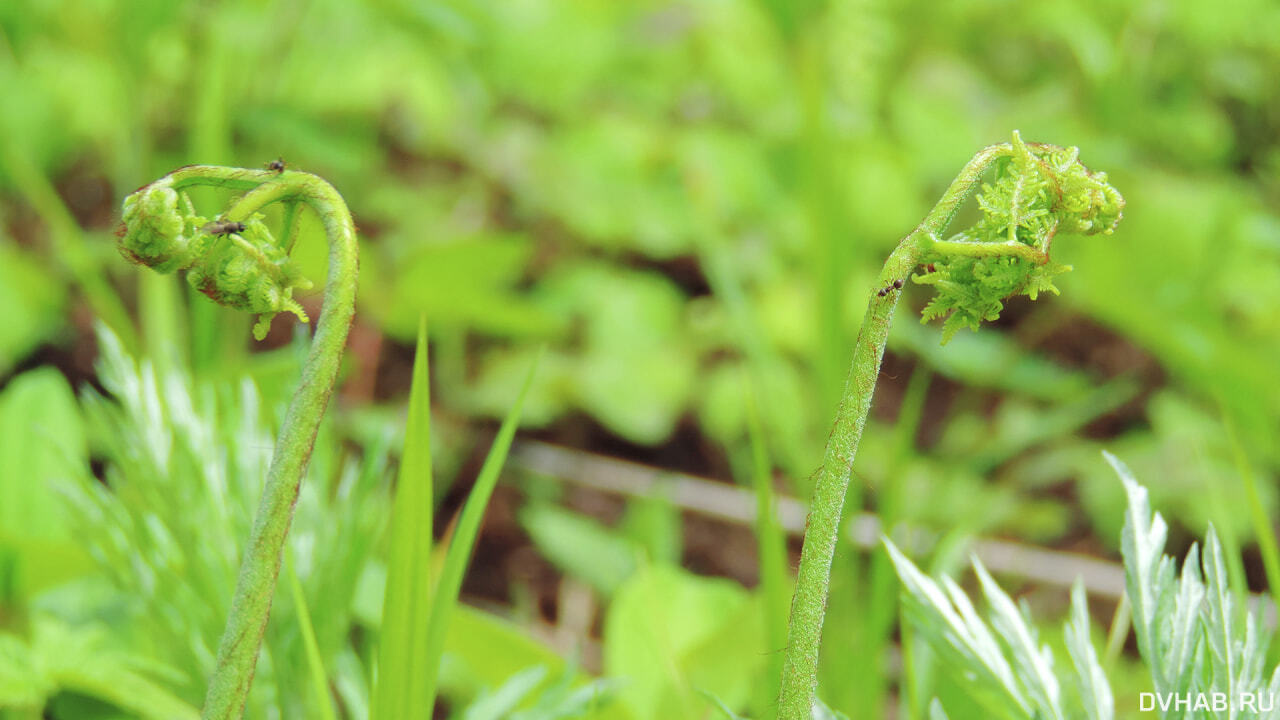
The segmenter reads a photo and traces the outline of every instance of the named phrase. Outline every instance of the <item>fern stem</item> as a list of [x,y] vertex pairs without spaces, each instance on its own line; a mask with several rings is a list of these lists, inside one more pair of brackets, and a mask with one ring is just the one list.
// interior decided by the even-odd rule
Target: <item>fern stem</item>
[[[303,478],[320,424],[335,383],[353,314],[358,272],[358,249],[353,221],[342,198],[332,186],[317,176],[288,170],[278,176],[272,172],[257,199],[264,203],[285,197],[296,197],[309,205],[321,219],[329,244],[329,268],[322,310],[300,381],[289,406],[278,440],[242,564],[202,714],[204,720],[229,720],[241,717],[252,680],[281,565],[282,552]],[[238,214],[253,212],[243,205],[252,192],[235,207]],[[257,175],[260,171],[237,171]]]
[[[829,588],[831,568],[838,540],[840,521],[853,465],[874,392],[893,315],[901,292],[872,292],[854,350],[854,355],[812,496],[791,612],[779,701],[780,720],[810,720],[816,692],[820,641]],[[1012,152],[1010,144],[989,146],[971,159],[918,228],[901,241],[884,264],[880,277],[883,289],[906,277],[944,231],[994,159]]]
[[[267,204],[282,201],[289,205],[286,242],[291,243],[293,228],[293,206],[302,201],[321,219],[329,246],[329,267],[322,312],[296,389],[284,419],[241,566],[202,715],[207,720],[233,720],[242,716],[251,686],[282,563],[282,554],[306,467],[337,376],[354,310],[358,268],[358,249],[352,216],[338,192],[322,178],[307,173],[193,165],[179,168],[126,199],[126,229],[121,241],[126,256],[165,272],[194,265],[190,238],[173,236],[189,222],[173,212],[171,194],[195,186],[209,186],[243,192],[219,220],[241,225]],[[273,281],[247,298],[239,296],[254,279],[239,265],[225,289],[211,273],[222,272],[218,266],[206,271],[208,287],[199,288],[218,301],[236,307],[249,307],[265,312],[266,321],[286,304],[279,301],[295,287],[264,274],[259,277]],[[256,248],[240,236],[230,234],[233,244],[251,258]]]

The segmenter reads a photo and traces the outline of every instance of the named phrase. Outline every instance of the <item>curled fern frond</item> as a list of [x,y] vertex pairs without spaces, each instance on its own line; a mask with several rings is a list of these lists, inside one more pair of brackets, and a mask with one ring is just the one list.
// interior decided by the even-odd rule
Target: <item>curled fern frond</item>
[[183,196],[181,208],[179,193],[167,183],[157,182],[139,189],[124,200],[123,221],[118,247],[122,255],[131,262],[148,266],[162,274],[188,268],[202,252],[206,241],[199,229],[206,224],[206,219],[196,215],[189,201]]
[[260,340],[264,337],[274,315],[280,312],[292,312],[303,322],[309,321],[306,311],[291,297],[294,289],[309,289],[313,284],[300,275],[296,265],[276,243],[259,214],[244,221],[244,232],[219,235],[190,269],[187,279],[191,286],[222,305],[261,314],[263,318],[254,326],[254,336]]
[[[1078,150],[1023,142],[1015,130],[1012,142],[983,148],[968,161],[924,220],[896,246],[882,268],[877,289],[872,291],[854,349],[854,357],[813,492],[792,605],[778,708],[780,720],[810,720],[814,717],[819,652],[833,560],[844,515],[845,496],[881,366],[894,312],[906,277],[935,288],[936,295],[923,312],[926,320],[945,315],[944,342],[961,327],[973,327],[998,317],[1008,296],[1054,291],[1053,277],[1069,268],[1049,262],[1049,248],[1056,233],[1110,233],[1118,222],[1125,202],[1102,173],[1092,173],[1078,162]],[[983,217],[969,229],[940,241],[961,205],[988,172],[994,173],[977,200]],[[1033,684],[1045,691],[1041,710],[1056,708],[1054,692],[1043,671]],[[1026,652],[1038,652],[1022,635],[1017,638]],[[1035,717],[1062,717],[1042,710]],[[930,716],[946,717],[939,705]],[[1027,703],[1015,702],[1019,710],[1031,707]],[[993,659],[988,668],[1003,668]],[[1004,626],[1016,629],[1012,619]]]
[[122,228],[118,245],[121,254],[131,261],[164,273],[187,270],[187,281],[192,287],[221,305],[260,314],[259,322],[254,327],[255,338],[263,340],[274,316],[281,312],[291,312],[304,322],[310,321],[307,314],[293,296],[293,290],[312,288],[312,283],[301,275],[296,265],[278,244],[258,213],[238,222],[211,222],[197,214],[186,196],[177,190],[168,177],[137,190],[125,199]]
[[[290,228],[300,205],[314,212],[324,229],[330,252],[324,303],[298,385],[282,424],[242,560],[234,594],[201,715],[206,720],[237,720],[243,716],[270,611],[293,511],[323,415],[336,381],[354,311],[358,271],[358,242],[350,211],[336,188],[318,176],[281,167],[262,170],[202,165],[182,166],[126,198],[119,246],[124,257],[166,273],[185,269],[191,285],[221,304],[263,314],[253,333],[262,340],[274,314],[284,311],[308,319],[291,292],[310,286],[266,227],[261,211],[271,203],[285,203],[286,228]],[[187,187],[213,187],[240,193],[213,223],[200,216],[182,194]]]
[[911,276],[917,284],[934,286],[936,294],[923,311],[923,321],[945,316],[943,343],[964,327],[976,330],[981,322],[997,320],[1007,298],[1024,294],[1034,300],[1041,292],[1059,293],[1052,279],[1071,268],[1050,260],[1050,247],[1057,234],[1111,234],[1121,218],[1125,200],[1107,181],[1106,173],[1094,173],[1078,161],[1078,149],[1024,143],[1016,131],[1005,155],[994,160],[992,180],[983,185],[976,199],[982,216],[973,226],[941,242],[932,236],[922,237],[924,271]]

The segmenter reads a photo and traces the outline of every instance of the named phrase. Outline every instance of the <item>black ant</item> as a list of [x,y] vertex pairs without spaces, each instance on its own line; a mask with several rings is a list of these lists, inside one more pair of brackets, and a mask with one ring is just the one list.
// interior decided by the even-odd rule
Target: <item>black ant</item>
[[272,161],[266,165],[267,169],[278,174],[282,173],[286,168],[286,162],[281,158],[277,158],[276,160]]
[[246,228],[244,222],[222,221],[216,221],[207,224],[202,229],[212,235],[223,235],[233,233],[243,233]]
[[895,279],[892,284],[879,290],[877,294],[879,297],[883,297],[894,290],[901,289],[905,282],[901,279]]

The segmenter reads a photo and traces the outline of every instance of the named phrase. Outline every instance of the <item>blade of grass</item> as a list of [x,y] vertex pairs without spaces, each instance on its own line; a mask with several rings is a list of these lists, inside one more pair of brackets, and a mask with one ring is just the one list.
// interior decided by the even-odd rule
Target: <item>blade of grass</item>
[[755,534],[757,539],[761,594],[764,601],[767,647],[770,652],[765,675],[765,697],[770,704],[778,695],[787,630],[791,589],[787,578],[788,572],[785,535],[777,516],[777,502],[771,476],[771,466],[758,409],[754,385],[744,372],[747,426],[752,458],[752,482],[755,490],[756,510]]
[[431,593],[430,559],[433,541],[433,483],[431,466],[429,373],[426,320],[423,315],[419,325],[404,446],[393,505],[387,583],[385,591],[377,677],[374,686],[371,718],[430,718],[432,711],[430,690],[424,680],[428,671],[426,652],[432,604],[427,601]]
[[51,180],[19,143],[6,143],[0,146],[0,164],[7,168],[14,186],[47,226],[49,240],[54,251],[51,256],[60,260],[83,293],[94,314],[115,332],[124,346],[133,353],[139,348],[136,329],[126,309],[95,260],[92,248],[71,211],[59,195]]
[[[426,691],[425,711],[429,714],[435,699],[436,679],[449,622],[456,605],[463,577],[471,556],[484,513],[517,430],[523,405],[545,350],[541,349],[528,372],[516,401],[504,420],[461,512],[431,604],[431,613],[426,637],[425,672],[417,677]],[[399,719],[408,715],[395,715]]]
[[[748,297],[737,261],[735,245],[726,238],[717,223],[725,214],[708,191],[709,184],[696,168],[688,168],[685,177],[685,188],[694,209],[698,232],[696,237],[698,257],[714,296],[722,302],[733,326],[733,334],[746,360],[755,384],[755,390],[764,406],[777,407],[782,386],[768,379],[782,377],[787,361],[761,336],[757,311]],[[775,413],[762,420],[779,466],[794,475],[799,467],[807,467],[814,451],[809,445],[810,429],[801,418],[779,419]],[[802,480],[796,480],[795,490],[807,495],[811,488]]]
[[899,603],[898,624],[900,631],[900,647],[902,655],[902,675],[900,681],[898,709],[899,717],[914,720],[921,717],[924,698],[923,688],[930,685],[929,661],[927,649],[922,649],[914,629],[909,621],[906,608]]
[[185,325],[179,315],[179,309],[183,307],[182,289],[177,278],[156,273],[142,273],[138,279],[138,309],[146,355],[156,364],[157,372],[162,378],[177,369],[188,367],[184,356],[187,346]]
[[303,641],[310,677],[315,695],[317,705],[322,720],[336,720],[336,715],[328,685],[327,675],[316,638],[308,606],[295,567],[292,552],[286,545],[286,561],[285,565],[291,594],[295,607],[301,636]]
[[[899,614],[897,577],[888,554],[876,553],[869,560],[870,569],[864,598],[865,638],[861,671],[857,673],[863,704],[860,709],[872,716],[882,716],[885,712],[889,674],[885,666],[885,659],[895,620]],[[877,489],[877,507],[882,530],[888,537],[895,537],[900,524],[912,520],[903,513],[909,506],[906,501],[901,474],[910,462],[916,436],[923,417],[924,405],[934,375],[929,368],[919,364],[911,373],[893,432],[892,449],[883,480]]]
[[[1225,485],[1212,479],[1207,460],[1207,452],[1203,438],[1196,438],[1189,441],[1195,457],[1202,467],[1202,474],[1208,481],[1204,483],[1204,492],[1208,502],[1210,526],[1217,524],[1223,527],[1230,527],[1230,504],[1227,499]],[[1233,533],[1227,532],[1220,537],[1226,559],[1228,579],[1232,593],[1241,596],[1248,592],[1240,546]]]
[[1247,496],[1250,515],[1262,559],[1270,593],[1278,613],[1280,613],[1280,550],[1277,546],[1277,539],[1273,526],[1259,494],[1256,476],[1224,403],[1220,403],[1224,428],[1232,449],[1236,466]]
[[1112,669],[1123,650],[1124,644],[1129,634],[1131,617],[1129,601],[1127,594],[1122,594],[1115,610],[1109,629],[1103,657],[1103,667],[1108,670]]
[[[213,164],[233,161],[228,94],[228,78],[233,60],[232,46],[222,29],[228,27],[232,17],[228,6],[209,6],[200,21],[187,25],[185,41],[193,50],[192,76],[202,79],[194,86],[192,101],[187,105],[189,128],[187,147],[190,156]],[[192,290],[188,293],[192,332],[192,365],[200,373],[209,373],[220,367],[240,367],[244,359],[248,319],[244,313],[234,312],[200,300]],[[187,193],[198,207],[218,196],[219,190],[192,187]]]

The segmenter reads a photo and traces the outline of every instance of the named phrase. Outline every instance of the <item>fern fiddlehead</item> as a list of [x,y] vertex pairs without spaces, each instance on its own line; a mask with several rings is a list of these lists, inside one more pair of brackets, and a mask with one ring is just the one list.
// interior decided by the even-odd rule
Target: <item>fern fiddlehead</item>
[[187,283],[219,304],[263,315],[254,329],[256,339],[263,339],[274,315],[280,312],[291,312],[304,322],[310,321],[301,305],[291,298],[295,289],[310,289],[311,283],[301,276],[286,252],[278,246],[259,212],[239,220],[226,219],[211,221],[196,214],[189,200],[174,188],[171,177],[165,177],[130,195],[124,202],[124,230],[118,247],[126,258],[162,273],[187,270]]
[[[924,321],[944,316],[943,343],[960,329],[996,319],[1008,297],[1023,293],[1034,299],[1041,292],[1057,292],[1051,279],[1071,268],[1051,262],[1050,245],[1058,234],[1111,234],[1121,218],[1125,201],[1103,173],[1094,173],[1079,162],[1077,149],[1022,141],[1016,130],[1011,142],[984,148],[969,161],[922,223],[901,241],[883,265],[878,289],[872,293],[854,349],[852,364],[813,492],[791,612],[779,702],[780,720],[810,720],[815,695],[821,634],[839,525],[853,464],[878,377],[892,317],[906,279],[935,288],[935,295],[923,312]],[[964,202],[989,171],[993,174],[976,198],[983,216],[972,227],[940,240]]]
[[939,243],[931,234],[920,239],[924,272],[911,276],[916,283],[933,286],[936,294],[924,310],[922,320],[944,317],[944,342],[965,326],[976,331],[981,322],[997,319],[1006,298],[1024,293],[1034,301],[1040,292],[1058,293],[1052,278],[1071,267],[1052,262],[1049,253],[1052,241],[1059,232],[1070,234],[1111,234],[1120,218],[1124,200],[1107,181],[1105,173],[1092,174],[1078,160],[1078,150],[1028,146],[1015,134],[1010,155],[996,159],[993,181],[984,186],[977,199],[983,216],[973,227]]
[[[205,719],[228,720],[242,716],[270,610],[294,506],[319,426],[333,389],[354,310],[359,256],[354,225],[345,203],[334,188],[316,175],[283,169],[256,170],[196,165],[183,167],[134,192],[125,200],[119,248],[125,258],[163,272],[186,270],[189,284],[220,304],[261,314],[253,334],[262,340],[275,313],[290,312],[307,322],[307,314],[292,296],[294,290],[310,286],[264,224],[261,209],[274,202],[285,203],[287,240],[292,243],[293,220],[298,203],[311,207],[324,226],[329,246],[329,267],[323,307],[303,370],[280,432],[241,567],[202,714]],[[191,186],[212,186],[243,192],[215,221],[199,216],[182,191]]]

